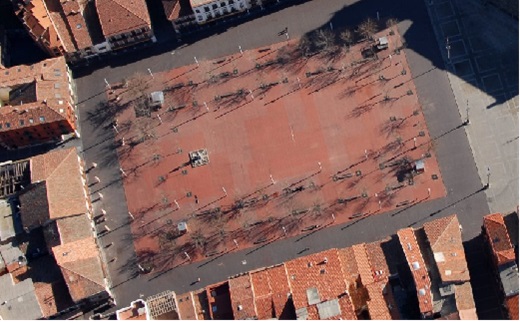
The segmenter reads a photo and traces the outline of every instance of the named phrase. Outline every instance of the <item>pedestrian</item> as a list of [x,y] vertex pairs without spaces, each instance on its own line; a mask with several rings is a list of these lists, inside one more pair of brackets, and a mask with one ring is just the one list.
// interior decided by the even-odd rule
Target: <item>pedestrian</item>
[[198,204],[199,202],[198,196],[196,194],[194,197],[195,199],[195,203]]
[[201,278],[199,276],[197,279],[197,282],[200,282],[201,280]]

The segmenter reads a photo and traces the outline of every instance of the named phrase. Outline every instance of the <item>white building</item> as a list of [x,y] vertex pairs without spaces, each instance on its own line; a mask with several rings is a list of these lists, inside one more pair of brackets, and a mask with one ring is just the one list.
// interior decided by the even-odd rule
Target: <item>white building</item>
[[246,10],[251,7],[250,0],[190,0],[190,3],[196,18],[196,21],[200,24],[208,21],[226,16],[232,14],[241,12]]

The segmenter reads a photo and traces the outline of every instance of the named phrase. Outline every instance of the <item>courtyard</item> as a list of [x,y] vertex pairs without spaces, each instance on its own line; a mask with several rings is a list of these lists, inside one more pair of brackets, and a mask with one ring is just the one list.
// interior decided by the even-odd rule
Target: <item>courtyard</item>
[[[369,41],[318,52],[302,50],[302,41],[289,41],[212,60],[199,61],[195,56],[192,65],[160,73],[137,74],[107,89],[108,105],[116,111],[116,144],[131,223],[132,237],[140,265],[147,270],[160,271],[245,248],[257,247],[288,237],[311,233],[331,225],[342,224],[446,196],[435,154],[435,142],[430,137],[399,35],[387,28],[373,38],[388,37],[388,48],[378,51]],[[151,92],[162,92],[164,100],[160,106],[153,106],[149,99]]]

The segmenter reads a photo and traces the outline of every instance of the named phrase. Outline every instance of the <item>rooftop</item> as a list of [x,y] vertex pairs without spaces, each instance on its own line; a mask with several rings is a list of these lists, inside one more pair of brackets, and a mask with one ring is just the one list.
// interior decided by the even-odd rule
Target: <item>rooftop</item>
[[[87,196],[82,178],[82,169],[79,157],[75,147],[71,148],[57,150],[34,157],[30,159],[31,165],[31,182],[36,183],[44,181],[47,197],[49,215],[50,219],[56,219],[76,215],[88,213],[87,203]],[[22,206],[22,217],[24,213],[24,207],[33,207],[30,203]]]
[[71,32],[73,41],[77,50],[79,50],[90,47],[94,44],[90,35],[87,23],[83,14],[84,9],[78,0],[67,0],[65,1],[61,0],[60,4],[62,8],[62,11],[66,19],[70,32]]
[[414,278],[418,298],[419,302],[419,306],[421,313],[426,314],[431,313],[433,309],[432,295],[430,290],[431,284],[429,276],[426,268],[425,263],[418,245],[413,227],[399,230],[397,234],[407,261]]
[[130,306],[116,311],[117,320],[147,320],[148,316],[146,304],[143,300],[138,300],[131,303]]
[[460,285],[455,285],[455,296],[457,309],[461,320],[478,320],[478,315],[477,317],[475,305],[473,298],[473,293],[471,285],[469,281],[468,281]]
[[124,0],[96,0],[96,7],[100,21],[103,33],[107,37],[127,32],[148,26],[149,28],[151,26],[151,22],[147,6],[145,0],[134,0],[130,1]]
[[35,288],[31,279],[26,279],[15,284],[10,273],[0,276],[0,289],[2,290],[0,293],[0,318],[4,320],[35,320],[43,317],[42,311],[38,302],[35,292]]
[[178,312],[176,304],[176,300],[175,293],[171,291],[164,291],[164,292],[151,296],[146,299],[146,304],[148,312],[150,319],[155,320],[175,320],[179,319]]
[[4,241],[8,240],[16,235],[15,223],[15,219],[13,215],[13,210],[11,204],[6,200],[0,199],[0,241],[4,242]]
[[510,321],[511,320],[518,320],[519,318],[519,298],[518,294],[510,297],[507,297],[505,301],[507,311],[508,311]]
[[499,266],[498,269],[500,278],[504,293],[506,297],[511,296],[517,295],[519,291],[519,279],[518,268],[515,262],[508,262]]
[[31,183],[30,176],[30,165],[28,160],[23,160],[21,161],[0,163],[0,198],[8,197],[15,194],[20,191],[23,187],[27,187]]
[[286,270],[284,265],[278,265],[265,269],[257,270],[250,273],[252,286],[254,290],[254,296],[256,310],[258,319],[262,319],[263,320],[276,318],[282,320],[295,319],[293,302],[288,296],[291,292],[287,275]]
[[229,279],[229,289],[234,318],[240,320],[251,319],[257,317],[257,315],[255,307],[254,294],[252,286],[250,274],[246,274]]
[[0,255],[8,272],[12,272],[23,266],[26,266],[26,260],[24,255],[19,248],[15,246],[11,243],[0,245]]
[[[0,71],[0,132],[5,132],[9,131],[67,119],[67,104],[72,104],[71,97],[69,90],[69,83],[67,66],[63,57],[51,58],[32,65],[22,65],[16,66]],[[24,104],[9,105],[12,95],[20,95],[22,90],[26,84],[28,84],[35,87],[35,97],[31,97],[27,102],[18,102]],[[20,89],[12,92],[11,89]]]
[[177,296],[177,301],[179,317],[180,320],[197,320],[197,309],[195,305],[195,296],[193,292],[189,292]]
[[483,225],[487,235],[488,241],[491,246],[497,265],[501,265],[515,260],[515,255],[514,251],[504,219],[502,214],[496,213],[495,214],[491,214],[484,217],[484,223]]
[[446,217],[428,222],[424,224],[424,230],[433,253],[434,257],[442,282],[469,281],[470,278],[462,242],[462,238],[459,221],[456,215]]
[[[89,237],[53,247],[52,250],[57,263],[59,265],[65,280],[69,289],[69,292],[74,302],[104,291],[105,287],[104,275],[99,255],[99,251],[96,243],[93,237]],[[89,225],[83,229],[90,229]]]

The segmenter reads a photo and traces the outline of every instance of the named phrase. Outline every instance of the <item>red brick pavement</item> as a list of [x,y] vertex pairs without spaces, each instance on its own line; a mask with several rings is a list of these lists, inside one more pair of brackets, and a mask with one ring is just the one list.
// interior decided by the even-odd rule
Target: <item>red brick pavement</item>
[[[289,59],[296,48],[296,43],[283,43],[185,67],[162,73],[141,76],[150,86],[146,92],[165,89],[165,105],[148,117],[136,118],[133,107],[135,95],[127,87],[109,91],[109,98],[121,106],[117,121],[119,132],[116,139],[126,143],[118,149],[121,166],[125,173],[124,186],[129,208],[135,219],[132,224],[135,246],[144,263],[150,263],[158,270],[180,265],[188,260],[196,261],[215,254],[241,249],[286,236],[295,236],[312,228],[333,224],[343,224],[360,216],[369,216],[446,195],[435,154],[435,145],[431,142],[404,53],[395,54],[394,49],[400,45],[399,35],[389,36],[390,48],[378,53],[379,59],[363,61],[360,50],[368,43],[359,44],[329,60],[321,54],[308,58]],[[381,169],[379,165],[402,159],[405,155],[410,160],[425,159],[425,172],[414,177],[413,185],[398,182],[396,166]],[[189,165],[188,151],[208,149],[210,164],[194,168]],[[177,223],[187,221],[189,232],[181,236],[176,232]],[[357,198],[346,203],[339,203],[338,199]],[[241,90],[243,94],[221,97]],[[301,190],[287,194],[287,189]],[[279,57],[285,58],[285,62],[279,63]],[[334,180],[335,174],[344,179]]]

